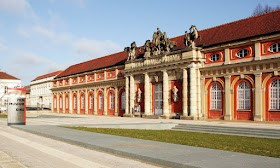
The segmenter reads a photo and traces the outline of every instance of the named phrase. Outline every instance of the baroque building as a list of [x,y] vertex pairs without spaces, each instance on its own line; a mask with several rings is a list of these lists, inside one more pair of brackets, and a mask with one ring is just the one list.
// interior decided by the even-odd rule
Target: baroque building
[[71,66],[54,78],[53,83],[53,104],[52,108],[53,112],[84,114],[126,116],[140,115],[149,118],[172,118],[179,115],[181,119],[213,119],[236,120],[280,121],[280,78],[279,74],[280,68],[280,10],[236,21],[211,28],[198,31],[196,27],[192,25],[188,31],[183,35],[172,38],[168,38],[166,33],[158,29],[154,33],[151,40],[147,40],[143,46],[138,47],[134,41],[130,47],[126,47],[124,51]]

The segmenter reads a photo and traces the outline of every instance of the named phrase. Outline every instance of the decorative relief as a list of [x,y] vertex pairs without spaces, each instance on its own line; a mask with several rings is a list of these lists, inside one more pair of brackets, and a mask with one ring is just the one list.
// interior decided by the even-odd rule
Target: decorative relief
[[152,65],[156,65],[164,63],[178,61],[182,59],[181,55],[177,54],[173,55],[165,56],[158,58],[144,60],[143,62],[133,62],[129,64],[126,65],[126,69],[129,69],[141,67]]

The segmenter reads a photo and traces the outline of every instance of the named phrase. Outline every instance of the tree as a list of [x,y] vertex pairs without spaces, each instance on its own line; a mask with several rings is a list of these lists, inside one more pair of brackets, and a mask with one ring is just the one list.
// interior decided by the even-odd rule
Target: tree
[[270,11],[279,10],[280,8],[280,6],[272,7],[268,5],[263,6],[260,4],[258,4],[254,10],[252,16],[254,16],[270,12]]

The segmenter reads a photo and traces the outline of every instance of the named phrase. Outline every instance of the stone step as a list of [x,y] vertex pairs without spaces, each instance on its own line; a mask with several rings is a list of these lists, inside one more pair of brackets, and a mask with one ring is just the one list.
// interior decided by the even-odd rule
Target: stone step
[[248,128],[234,127],[224,127],[204,125],[195,125],[183,124],[179,124],[172,128],[174,130],[188,131],[195,132],[217,133],[228,134],[241,135],[245,136],[249,136],[264,137],[275,138],[280,139],[280,132],[279,130],[267,129]]

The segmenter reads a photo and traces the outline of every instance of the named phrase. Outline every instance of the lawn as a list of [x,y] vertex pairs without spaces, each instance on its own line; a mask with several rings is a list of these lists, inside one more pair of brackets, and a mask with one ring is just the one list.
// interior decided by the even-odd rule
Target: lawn
[[165,142],[169,143],[185,145],[217,149],[229,151],[245,153],[266,156],[280,158],[280,140],[278,139],[259,138],[251,137],[237,136],[229,135],[213,134],[205,133],[191,132],[168,130],[145,130],[123,129],[99,128],[77,127],[64,127],[74,129],[99,133],[128,137],[149,140]]

